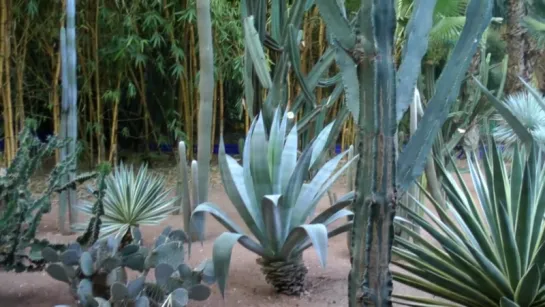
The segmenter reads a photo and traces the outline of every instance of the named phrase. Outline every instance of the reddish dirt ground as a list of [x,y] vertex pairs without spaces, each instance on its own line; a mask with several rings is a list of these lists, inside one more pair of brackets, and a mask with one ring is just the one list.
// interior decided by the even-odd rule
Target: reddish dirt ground
[[[256,256],[238,245],[234,248],[225,299],[223,299],[214,285],[212,295],[206,302],[190,302],[190,306],[230,307],[247,306],[275,307],[284,306],[310,307],[347,306],[347,278],[350,266],[345,234],[330,239],[329,244],[327,267],[321,269],[314,250],[311,248],[304,253],[305,264],[310,268],[307,278],[308,292],[301,297],[289,297],[275,294],[262,275],[256,262]],[[63,304],[75,306],[67,285],[52,279],[45,272],[20,274],[0,272],[0,299],[3,307],[22,306],[50,307]],[[225,229],[210,216],[207,220],[207,236],[203,246],[198,245],[194,246],[189,262],[193,265],[200,263],[203,259],[211,257],[213,241]],[[56,220],[55,201],[52,212],[44,217],[41,224],[39,236],[46,238],[53,242],[69,242],[74,240],[76,236],[59,236]],[[225,194],[222,186],[216,178],[211,182],[209,199],[225,210],[236,221],[241,221],[237,217],[236,212]],[[167,224],[175,228],[182,228],[182,215],[172,215],[159,226],[142,227],[145,242],[151,242]],[[394,287],[394,293],[409,295],[427,295],[418,291],[396,283]],[[340,196],[346,190],[340,182],[333,190]],[[330,205],[325,196],[318,208],[325,209]]]

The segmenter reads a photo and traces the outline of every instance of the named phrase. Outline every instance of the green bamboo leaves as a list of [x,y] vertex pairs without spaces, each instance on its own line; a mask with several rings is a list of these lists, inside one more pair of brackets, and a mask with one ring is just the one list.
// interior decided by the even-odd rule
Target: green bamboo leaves
[[[399,226],[408,229],[407,222],[422,227],[439,245],[431,244],[425,235],[409,231],[412,241],[397,237],[399,246],[393,249],[399,260],[393,262],[411,274],[395,272],[393,279],[455,303],[467,306],[544,306],[545,300],[542,273],[545,248],[542,242],[544,236],[545,192],[545,175],[542,154],[536,146],[526,147],[524,151],[520,145],[515,148],[514,158],[509,171],[495,142],[491,140],[491,145],[481,166],[474,152],[468,160],[470,173],[476,193],[476,198],[471,195],[458,168],[453,174],[440,163],[440,170],[445,179],[443,186],[447,194],[447,204],[440,204],[430,198],[437,214],[418,201],[418,206],[424,210],[426,219],[410,211],[408,220],[399,219]],[[418,297],[396,296],[400,303],[430,303],[433,301]]]
[[[228,230],[214,241],[213,261],[221,292],[224,293],[232,248],[238,243],[267,261],[277,260],[289,262],[300,257],[304,250],[314,245],[322,264],[326,265],[327,245],[328,238],[348,230],[346,224],[329,231],[327,227],[336,221],[352,214],[344,208],[351,202],[346,199],[315,217],[313,215],[319,201],[339,177],[350,167],[357,157],[341,165],[342,158],[346,156],[347,152],[342,153],[324,164],[319,169],[316,160],[321,151],[326,150],[326,142],[332,130],[332,122],[298,158],[298,133],[296,124],[290,129],[290,116],[286,112],[282,117],[279,108],[274,114],[270,132],[266,133],[263,116],[259,116],[254,120],[244,143],[242,165],[226,154],[223,141],[220,145],[219,159],[220,171],[226,193],[240,216],[255,239],[246,234],[219,206],[211,203],[202,203],[195,209],[193,214],[209,213]],[[307,182],[309,171],[316,167],[314,176]]]

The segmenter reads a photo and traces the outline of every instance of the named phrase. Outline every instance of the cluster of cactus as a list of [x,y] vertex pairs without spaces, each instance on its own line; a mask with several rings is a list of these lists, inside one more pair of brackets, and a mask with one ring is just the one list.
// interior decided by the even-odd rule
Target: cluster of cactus
[[[94,243],[88,250],[84,250],[78,243],[71,244],[64,252],[60,253],[50,248],[45,248],[42,252],[44,258],[49,264],[46,271],[52,278],[67,283],[79,305],[83,307],[92,306],[136,306],[140,307],[149,306],[162,306],[166,301],[171,306],[186,306],[189,300],[206,300],[211,293],[210,288],[200,282],[211,284],[215,282],[213,265],[211,261],[205,261],[195,269],[191,269],[184,261],[184,243],[188,242],[188,236],[181,230],[172,230],[168,226],[157,239],[152,249],[148,249],[142,245],[141,235],[138,228],[134,228],[122,237],[113,235]],[[141,273],[136,279],[128,281],[127,268]],[[150,269],[154,269],[156,283],[146,281]]]
[[[41,256],[41,250],[47,246],[51,248],[62,249],[62,245],[50,245],[48,241],[35,239],[36,232],[41,220],[42,216],[50,211],[51,205],[50,197],[54,194],[73,187],[78,183],[85,181],[94,177],[96,173],[85,173],[68,182],[61,181],[61,177],[69,172],[73,161],[77,158],[77,154],[70,155],[62,162],[56,165],[47,179],[48,185],[39,197],[35,197],[30,189],[30,180],[44,158],[51,156],[57,150],[66,146],[66,141],[51,136],[46,142],[42,142],[35,134],[35,122],[28,121],[18,137],[19,147],[11,164],[5,171],[4,175],[0,177],[0,268],[9,271],[13,270],[17,272],[41,270],[44,266],[44,262]],[[29,253],[25,252],[30,249]]]

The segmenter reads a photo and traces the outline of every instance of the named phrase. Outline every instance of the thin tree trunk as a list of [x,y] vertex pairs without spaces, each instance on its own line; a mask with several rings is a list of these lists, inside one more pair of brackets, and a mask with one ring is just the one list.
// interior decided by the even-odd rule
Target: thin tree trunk
[[506,42],[509,66],[508,71],[505,88],[507,94],[518,92],[524,89],[524,85],[520,82],[519,77],[523,78],[525,81],[529,81],[532,77],[539,53],[537,51],[536,46],[525,30],[521,23],[522,19],[526,14],[525,1],[517,0],[508,0],[506,3],[507,9],[505,38]]

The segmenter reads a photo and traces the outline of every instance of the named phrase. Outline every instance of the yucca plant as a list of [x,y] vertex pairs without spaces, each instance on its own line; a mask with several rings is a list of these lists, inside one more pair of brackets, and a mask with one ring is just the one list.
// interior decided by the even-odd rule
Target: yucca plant
[[326,264],[328,238],[348,230],[351,226],[351,221],[328,232],[327,226],[352,214],[349,210],[344,209],[352,200],[353,194],[349,193],[340,198],[338,202],[317,216],[313,216],[318,202],[343,172],[351,166],[356,157],[337,169],[342,158],[346,155],[347,151],[338,155],[321,166],[312,178],[308,179],[310,170],[319,165],[316,159],[323,150],[332,127],[333,123],[329,124],[305,150],[298,158],[297,146],[298,142],[297,123],[290,129],[293,114],[287,111],[282,118],[277,108],[273,117],[270,133],[266,132],[263,118],[261,114],[253,121],[244,144],[242,166],[234,159],[226,154],[222,139],[220,144],[219,163],[221,176],[226,192],[238,213],[254,237],[250,237],[216,205],[211,203],[202,203],[194,210],[194,214],[208,212],[229,231],[222,234],[215,240],[213,250],[213,262],[220,292],[224,293],[233,245],[237,242],[260,257],[258,263],[268,282],[274,286],[277,292],[290,295],[299,295],[304,289],[304,282],[307,270],[302,260],[302,253],[313,244],[322,265]]
[[[119,234],[122,236],[135,227],[147,225],[157,225],[165,219],[175,208],[173,205],[177,199],[170,196],[170,190],[164,189],[164,177],[149,174],[147,165],[142,165],[136,174],[135,173],[132,166],[128,167],[121,163],[119,167],[105,179],[106,189],[103,200],[104,208],[104,215],[101,217],[102,223],[100,235],[103,238],[112,234]],[[93,214],[93,204],[86,202],[78,208],[85,213],[91,215]],[[77,225],[85,227],[87,225]]]
[[[399,221],[399,225],[411,233],[412,241],[396,237],[399,244],[392,252],[400,258],[393,263],[411,273],[394,272],[394,280],[455,303],[467,306],[545,306],[545,281],[542,276],[545,256],[545,222],[543,218],[545,211],[545,169],[538,147],[534,148],[515,146],[514,156],[510,169],[506,164],[494,141],[490,141],[492,146],[480,166],[474,152],[468,162],[476,197],[470,195],[470,190],[457,169],[452,174],[441,165],[440,169],[444,177],[443,186],[447,195],[445,204],[440,204],[429,197],[437,214],[419,202],[419,206],[426,214],[425,219],[411,211],[409,220]],[[440,306],[433,299],[395,295],[399,299],[415,304],[431,304],[429,306]],[[420,226],[433,240],[412,231],[407,226],[407,221]],[[441,302],[441,306],[456,306]]]

